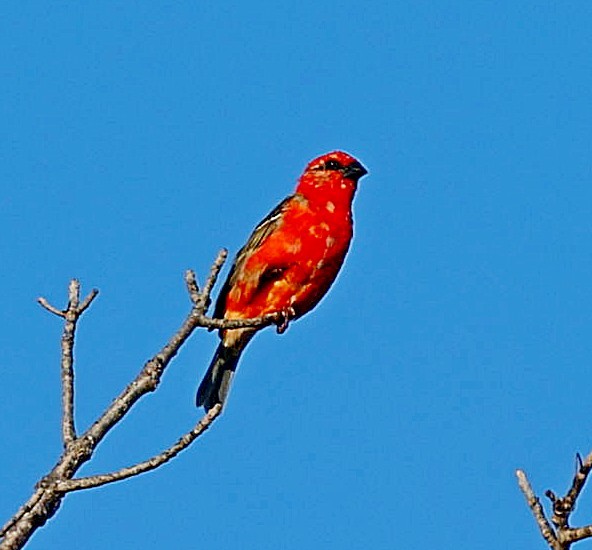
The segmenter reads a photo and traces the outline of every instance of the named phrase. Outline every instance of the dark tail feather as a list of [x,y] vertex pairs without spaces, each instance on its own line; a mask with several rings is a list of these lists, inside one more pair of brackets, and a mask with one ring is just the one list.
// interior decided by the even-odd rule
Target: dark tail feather
[[227,398],[232,380],[238,364],[240,356],[244,348],[244,345],[240,346],[226,347],[221,342],[217,349],[210,365],[197,391],[196,402],[197,406],[203,406],[207,412],[215,405],[219,403],[223,406]]

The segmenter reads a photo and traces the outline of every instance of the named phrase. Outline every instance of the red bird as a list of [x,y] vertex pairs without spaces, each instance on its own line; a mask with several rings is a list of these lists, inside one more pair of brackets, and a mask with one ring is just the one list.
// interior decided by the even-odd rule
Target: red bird
[[[347,153],[335,151],[316,158],[308,164],[298,182],[295,192],[280,203],[254,230],[246,244],[238,253],[216,303],[214,318],[247,319],[280,312],[283,321],[277,326],[280,333],[286,329],[289,321],[299,318],[311,310],[327,292],[334,281],[345,259],[353,234],[352,203],[359,179],[368,173],[361,163]],[[198,388],[196,403],[208,410],[218,403],[224,405],[241,353],[258,330],[253,328],[220,330],[221,341],[206,374]]]

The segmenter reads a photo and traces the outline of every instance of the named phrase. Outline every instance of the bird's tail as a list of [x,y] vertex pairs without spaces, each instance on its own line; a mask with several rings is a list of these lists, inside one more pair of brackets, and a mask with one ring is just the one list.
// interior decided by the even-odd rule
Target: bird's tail
[[198,388],[196,398],[196,404],[198,407],[203,406],[207,412],[215,405],[220,403],[223,407],[228,396],[232,380],[237,367],[241,354],[250,338],[243,342],[237,342],[227,348],[222,341],[218,347],[207,371]]

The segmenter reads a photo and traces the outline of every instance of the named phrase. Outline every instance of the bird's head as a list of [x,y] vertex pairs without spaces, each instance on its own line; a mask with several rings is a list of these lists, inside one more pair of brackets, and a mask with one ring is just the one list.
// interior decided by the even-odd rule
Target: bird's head
[[362,164],[356,159],[347,153],[340,151],[334,151],[313,159],[306,167],[299,181],[296,191],[309,198],[319,195],[340,195],[347,196],[350,201],[357,187],[358,180],[368,173]]

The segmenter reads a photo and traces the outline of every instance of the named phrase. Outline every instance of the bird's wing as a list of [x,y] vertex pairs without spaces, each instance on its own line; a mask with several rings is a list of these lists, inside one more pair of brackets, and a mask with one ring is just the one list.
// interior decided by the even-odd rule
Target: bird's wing
[[[304,198],[296,194],[288,197],[279,204],[256,226],[247,242],[239,251],[236,256],[228,276],[221,290],[217,300],[214,315],[215,318],[223,318],[225,313],[226,301],[228,294],[237,282],[245,277],[244,266],[253,253],[258,250],[269,236],[279,228],[282,223],[285,212],[291,202],[295,200],[304,202]],[[265,278],[265,272],[257,274],[259,278]],[[277,269],[277,266],[271,267],[272,270]]]

